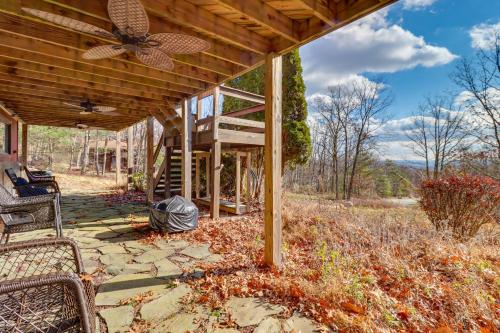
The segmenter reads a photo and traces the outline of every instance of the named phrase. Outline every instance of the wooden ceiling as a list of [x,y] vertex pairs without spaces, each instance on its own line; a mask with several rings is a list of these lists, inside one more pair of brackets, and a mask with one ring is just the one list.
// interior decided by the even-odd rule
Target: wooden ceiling
[[[90,47],[117,42],[67,29],[39,19],[21,11],[21,7],[29,7],[80,20],[110,31],[112,26],[108,17],[105,0],[0,0],[0,100],[23,121],[29,124],[75,127],[78,122],[113,130],[119,130],[143,119],[150,114],[172,117],[175,113],[174,107],[184,98],[196,95],[262,64],[265,54],[272,52],[283,54],[383,7],[397,0],[141,0],[149,15],[150,33],[173,32],[188,34],[203,38],[211,43],[211,48],[205,52],[192,55],[173,55],[175,67],[172,71],[157,70],[141,64],[134,56],[127,54],[112,59],[86,60],[80,56]],[[77,103],[89,97],[94,103],[115,106],[123,116],[81,115],[76,111],[63,106],[63,102]]]

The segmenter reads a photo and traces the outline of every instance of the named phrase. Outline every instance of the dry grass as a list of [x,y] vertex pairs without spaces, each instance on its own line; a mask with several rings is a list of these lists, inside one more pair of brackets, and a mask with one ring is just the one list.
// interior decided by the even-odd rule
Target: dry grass
[[115,176],[110,174],[108,175],[98,177],[94,175],[82,175],[78,172],[73,172],[69,173],[67,172],[65,173],[55,173],[56,178],[62,190],[69,190],[76,191],[80,190],[89,191],[105,191],[116,190],[122,187],[116,185]]
[[[443,332],[497,332],[496,314],[499,291],[498,265],[500,261],[498,230],[483,230],[479,236],[467,243],[455,243],[448,235],[436,233],[419,208],[380,208],[358,207],[343,209],[330,201],[288,198],[283,205],[284,266],[280,272],[263,267],[263,223],[260,213],[244,217],[214,221],[202,218],[199,228],[191,233],[163,237],[189,239],[193,241],[211,242],[213,250],[224,255],[225,259],[222,263],[206,265],[207,277],[191,282],[202,294],[199,301],[218,309],[229,296],[263,296],[272,302],[288,305],[289,312],[297,310],[342,332],[395,332],[399,331],[430,332],[442,327]],[[149,240],[159,236],[151,233]]]

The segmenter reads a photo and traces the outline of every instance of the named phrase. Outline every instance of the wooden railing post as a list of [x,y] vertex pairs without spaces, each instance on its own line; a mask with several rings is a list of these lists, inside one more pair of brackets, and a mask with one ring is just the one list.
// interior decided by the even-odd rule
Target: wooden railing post
[[212,172],[211,179],[212,182],[210,188],[211,192],[210,211],[210,216],[214,219],[219,218],[220,194],[220,184],[221,162],[221,143],[218,138],[219,122],[218,123],[219,117],[219,87],[215,87],[213,94],[213,110],[212,127],[213,137],[211,153],[211,174]]
[[134,156],[133,135],[133,128],[131,125],[127,130],[127,172],[128,178],[127,176],[128,189],[130,189],[133,182],[133,179],[132,179],[134,171]]
[[272,53],[266,56],[265,97],[265,151],[264,155],[265,189],[265,210],[264,214],[265,232],[265,249],[264,258],[267,265],[280,267],[281,265],[281,199],[281,137],[282,115],[282,58]]
[[117,186],[121,185],[121,134],[118,130],[116,133],[116,140],[115,155],[116,179],[115,181]]
[[191,116],[188,103],[188,99],[184,99],[182,103],[182,127],[181,140],[182,138],[181,147],[182,150],[181,155],[181,174],[182,192],[182,196],[188,200],[191,200],[192,192],[192,125]]
[[150,205],[153,201],[154,187],[154,161],[153,157],[154,153],[153,147],[154,141],[154,117],[150,116],[147,118],[146,129],[146,181],[147,185],[146,194],[146,203]]
[[21,162],[23,166],[27,166],[28,162],[28,124],[24,123],[22,125],[22,158]]

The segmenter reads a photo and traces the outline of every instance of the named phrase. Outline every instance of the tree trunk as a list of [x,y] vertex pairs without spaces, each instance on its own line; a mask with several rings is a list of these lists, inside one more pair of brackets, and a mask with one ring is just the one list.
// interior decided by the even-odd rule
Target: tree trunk
[[99,137],[99,133],[97,129],[96,132],[96,140],[94,156],[95,165],[96,175],[98,176],[100,175],[99,164],[99,154],[98,147]]
[[102,175],[105,175],[106,171],[107,153],[108,143],[109,137],[107,136],[105,137],[104,148],[104,152],[102,168]]
[[84,175],[85,175],[88,163],[89,157],[89,147],[90,135],[90,131],[86,129],[85,134],[84,143],[82,157],[81,170],[81,174]]

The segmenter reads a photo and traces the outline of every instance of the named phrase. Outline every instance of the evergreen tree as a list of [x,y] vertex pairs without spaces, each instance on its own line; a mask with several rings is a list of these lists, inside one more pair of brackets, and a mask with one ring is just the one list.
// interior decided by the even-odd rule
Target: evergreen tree
[[[283,150],[283,167],[287,164],[292,167],[298,164],[304,164],[308,159],[311,153],[311,141],[309,129],[307,122],[307,105],[305,97],[305,85],[302,76],[301,58],[297,49],[284,56],[283,57],[283,117],[282,122]],[[265,87],[265,71],[264,67],[260,67],[228,82],[226,85],[239,89],[254,93],[263,95]],[[230,97],[225,97],[223,105],[223,113],[237,110],[252,106],[253,104],[249,102]],[[257,120],[264,120],[264,114],[254,114],[251,118]]]

